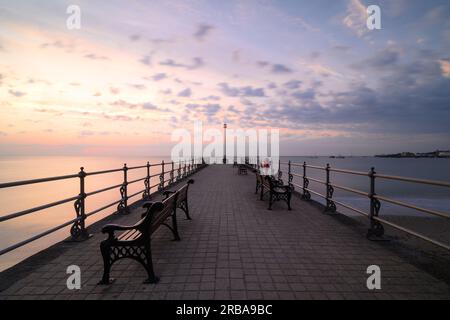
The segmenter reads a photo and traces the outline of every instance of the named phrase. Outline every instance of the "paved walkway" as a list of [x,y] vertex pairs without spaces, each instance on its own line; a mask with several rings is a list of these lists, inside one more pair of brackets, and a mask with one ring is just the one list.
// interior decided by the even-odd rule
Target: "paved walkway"
[[[112,276],[116,281],[112,286],[98,286],[103,267],[98,244],[104,237],[95,226],[91,231],[95,234],[90,240],[80,243],[63,243],[41,254],[41,258],[27,261],[16,272],[10,271],[17,279],[11,286],[0,293],[0,299],[228,299],[345,299],[450,298],[450,290],[448,285],[408,262],[383,244],[369,241],[365,238],[364,229],[356,227],[346,218],[326,215],[317,206],[294,197],[292,211],[287,211],[284,203],[276,203],[272,211],[267,210],[267,201],[259,201],[254,193],[254,175],[238,176],[231,166],[214,165],[206,168],[195,175],[195,183],[189,190],[192,221],[184,220],[182,214],[179,223],[181,242],[170,242],[171,235],[165,227],[159,229],[152,241],[155,271],[162,281],[154,286],[141,284],[147,276],[139,263],[125,259],[113,265]],[[68,290],[66,286],[66,267],[72,264],[80,265],[82,274],[82,290]],[[382,290],[369,291],[366,286],[366,268],[374,264],[380,266],[382,274]],[[116,223],[134,223],[142,209],[136,209],[130,216],[113,218]]]

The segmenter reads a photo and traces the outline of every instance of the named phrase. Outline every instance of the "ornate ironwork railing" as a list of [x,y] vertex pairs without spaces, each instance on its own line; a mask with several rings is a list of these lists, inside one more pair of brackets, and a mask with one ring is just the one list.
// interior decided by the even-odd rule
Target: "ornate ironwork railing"
[[[367,172],[358,171],[333,168],[328,164],[324,167],[298,163],[290,162],[280,162],[280,164],[288,167],[289,183],[301,190],[300,194],[304,200],[310,200],[312,195],[325,199],[325,211],[330,212],[336,212],[337,205],[367,217],[369,220],[370,226],[367,234],[369,238],[374,238],[384,236],[384,229],[383,224],[391,227],[428,242],[450,251],[450,246],[446,244],[382,218],[379,215],[382,202],[385,202],[442,218],[450,219],[450,213],[442,212],[417,206],[412,204],[396,200],[376,193],[376,181],[380,179],[387,180],[392,180],[446,188],[450,188],[450,182],[421,179],[381,174],[377,173],[373,167]],[[330,172],[349,175],[363,176],[368,178],[369,192],[366,192],[345,186],[339,185],[331,182]],[[346,203],[339,201],[334,198],[334,193],[335,189],[339,189],[348,192],[367,198],[369,202],[369,212],[366,212]],[[320,171],[325,173],[325,180],[316,179],[307,175],[307,169]],[[324,186],[326,192],[323,194],[316,190],[311,189],[310,184],[311,181]],[[302,180],[302,185],[297,184],[292,181],[294,176]],[[303,169],[301,174],[292,171],[296,167]]]
[[[86,223],[87,218],[111,207],[117,206],[117,214],[129,214],[129,200],[141,194],[143,200],[147,200],[154,192],[162,191],[173,184],[194,173],[205,166],[202,160],[196,161],[192,160],[174,163],[170,163],[170,170],[165,171],[169,166],[162,161],[161,163],[147,164],[142,166],[128,167],[125,163],[122,168],[92,172],[86,172],[82,166],[77,174],[76,174],[12,182],[0,183],[0,189],[10,188],[55,181],[79,179],[79,194],[75,196],[35,207],[20,211],[0,216],[0,223],[67,203],[74,202],[74,206],[76,217],[71,220],[47,230],[32,237],[0,250],[0,256],[23,246],[66,227],[71,226],[70,230],[71,238],[76,241],[86,240],[90,236],[87,230]],[[85,188],[87,177],[112,173],[123,172],[123,179],[122,183],[86,193]],[[115,189],[119,189],[120,195],[120,199],[87,213],[85,204],[88,197]],[[139,169],[146,169],[146,176],[141,178],[129,181],[128,178],[128,172]],[[132,194],[128,194],[128,186],[139,182],[144,182],[144,188]],[[151,174],[151,168],[161,166],[161,173]],[[150,185],[151,179],[159,177],[158,183]],[[175,164],[179,165],[174,178],[174,169]],[[167,179],[165,179],[167,173],[171,176]],[[152,192],[156,187],[157,191]]]

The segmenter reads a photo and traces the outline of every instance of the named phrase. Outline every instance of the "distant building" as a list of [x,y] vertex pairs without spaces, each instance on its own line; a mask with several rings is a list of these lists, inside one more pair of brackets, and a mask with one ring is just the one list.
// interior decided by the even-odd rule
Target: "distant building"
[[409,152],[402,152],[400,155],[400,157],[414,157],[416,156],[415,153]]
[[416,157],[425,158],[432,158],[437,156],[436,152],[428,152],[426,153],[416,153]]
[[432,158],[437,157],[450,158],[450,150],[443,151],[437,150],[433,152],[420,153],[404,152],[393,154],[377,155],[374,157],[393,158]]
[[438,157],[450,157],[450,150],[446,151],[437,151],[437,153]]

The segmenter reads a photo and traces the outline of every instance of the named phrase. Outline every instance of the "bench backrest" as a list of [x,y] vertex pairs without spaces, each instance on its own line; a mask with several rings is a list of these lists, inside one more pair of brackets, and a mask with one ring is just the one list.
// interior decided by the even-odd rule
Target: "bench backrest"
[[195,180],[191,179],[177,191],[178,195],[177,202],[177,206],[179,206],[182,202],[186,200],[188,196],[188,193],[189,185],[194,183],[194,181]]
[[144,204],[144,208],[147,208],[146,212],[141,220],[134,225],[142,234],[146,234],[151,235],[174,211],[176,207],[176,203],[178,195],[178,193],[174,193],[169,197],[162,202],[148,203]]
[[162,201],[163,207],[160,211],[153,215],[152,219],[151,228],[150,227],[151,233],[155,232],[160,225],[170,216],[172,215],[176,207],[177,200],[178,196],[178,191],[170,196],[166,199]]
[[266,187],[271,188],[275,187],[275,181],[276,181],[274,177],[270,176],[264,176],[263,179],[263,185]]

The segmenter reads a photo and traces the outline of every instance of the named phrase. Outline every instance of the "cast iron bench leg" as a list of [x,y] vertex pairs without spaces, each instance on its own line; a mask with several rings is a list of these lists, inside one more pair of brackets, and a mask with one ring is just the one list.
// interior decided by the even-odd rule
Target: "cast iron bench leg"
[[273,195],[271,191],[269,194],[269,205],[268,210],[272,210],[273,199]]
[[104,265],[104,270],[102,278],[102,280],[97,284],[106,285],[110,284],[114,281],[111,281],[110,276],[111,263],[110,256],[110,252],[111,248],[109,245],[107,240],[101,242],[100,247]]
[[188,220],[192,220],[189,214],[188,200],[186,198],[180,205],[180,209],[182,209],[185,213],[187,221]]
[[145,284],[155,284],[159,282],[159,278],[155,276],[154,270],[153,269],[152,258],[150,242],[149,243],[145,245],[145,261],[146,259],[144,266],[146,270],[149,278],[144,281]]

